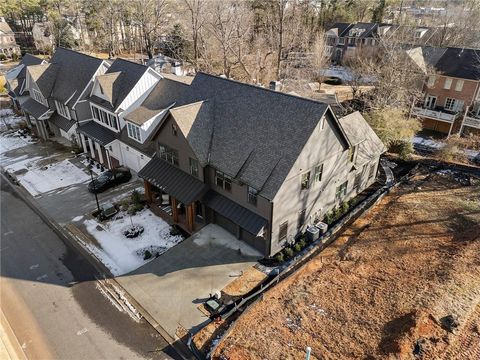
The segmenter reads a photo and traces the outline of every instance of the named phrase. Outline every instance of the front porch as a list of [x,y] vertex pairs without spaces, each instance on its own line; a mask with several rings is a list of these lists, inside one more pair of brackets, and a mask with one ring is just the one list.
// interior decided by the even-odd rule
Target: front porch
[[106,168],[111,169],[118,167],[120,164],[118,160],[112,156],[106,146],[116,139],[115,134],[101,125],[97,124],[91,121],[78,127],[77,131],[79,135],[81,147],[86,154]]
[[145,196],[151,211],[171,225],[175,225],[188,235],[190,235],[204,227],[206,224],[204,214],[204,209],[201,203],[198,201],[186,205],[174,197],[169,195],[148,182],[144,180]]

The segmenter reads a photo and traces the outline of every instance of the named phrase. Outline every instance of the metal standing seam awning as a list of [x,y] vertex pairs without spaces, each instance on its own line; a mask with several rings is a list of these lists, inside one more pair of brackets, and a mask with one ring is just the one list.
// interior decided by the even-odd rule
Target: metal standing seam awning
[[94,121],[90,121],[82,125],[77,128],[77,132],[85,135],[101,145],[104,146],[110,143],[116,139],[116,134],[112,131]]
[[200,199],[208,187],[203,182],[188,174],[171,164],[159,158],[156,157],[151,160],[139,171],[138,176],[149,182],[168,194],[172,196],[184,204],[190,204],[195,201]]
[[245,208],[222,195],[212,190],[209,190],[202,199],[202,203],[221,215],[237,224],[242,228],[256,236],[267,224],[267,220],[259,215]]
[[30,98],[22,104],[22,109],[34,117],[34,118],[39,119],[43,116],[44,116],[50,111],[51,111],[48,107],[42,104],[41,104],[32,98]]
[[57,113],[54,113],[49,119],[49,121],[59,128],[67,132],[75,125],[75,121],[67,119]]

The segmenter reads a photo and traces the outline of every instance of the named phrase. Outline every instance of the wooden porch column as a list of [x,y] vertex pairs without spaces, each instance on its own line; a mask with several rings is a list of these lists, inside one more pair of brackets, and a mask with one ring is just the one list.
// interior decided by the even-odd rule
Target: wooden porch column
[[172,212],[173,222],[178,223],[178,209],[177,207],[178,203],[176,198],[172,197],[171,196],[171,200]]
[[154,202],[153,201],[153,196],[151,188],[151,184],[148,181],[144,180],[145,197],[147,202],[150,203]]
[[187,206],[186,210],[187,226],[187,230],[191,232],[193,232],[194,228],[194,203],[192,203]]

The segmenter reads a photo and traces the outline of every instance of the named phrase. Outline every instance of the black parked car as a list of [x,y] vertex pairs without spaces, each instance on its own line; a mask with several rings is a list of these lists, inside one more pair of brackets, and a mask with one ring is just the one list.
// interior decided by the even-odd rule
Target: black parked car
[[93,193],[97,193],[102,192],[110,188],[122,183],[128,182],[132,176],[129,170],[125,168],[117,168],[113,170],[108,170],[99,175],[99,176],[88,184],[88,190]]

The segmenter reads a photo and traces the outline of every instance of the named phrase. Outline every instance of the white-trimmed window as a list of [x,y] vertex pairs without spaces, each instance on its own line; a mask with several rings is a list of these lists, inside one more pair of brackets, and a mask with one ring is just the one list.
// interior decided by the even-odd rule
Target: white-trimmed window
[[464,80],[458,80],[456,81],[455,90],[459,92],[463,90]]
[[61,116],[70,120],[71,119],[70,114],[68,107],[61,103],[56,100],[55,99],[55,103],[57,111]]
[[337,200],[341,200],[346,196],[347,192],[348,181],[345,181],[345,182],[338,186],[337,186],[335,195],[335,199]]
[[447,78],[449,77],[445,78],[444,86],[444,90],[445,89],[449,90],[451,87],[452,82],[452,78]]
[[134,139],[138,141],[139,142],[141,142],[140,128],[136,125],[133,124],[129,122],[127,122],[127,132],[129,137]]
[[463,101],[452,98],[446,98],[445,102],[445,106],[444,106],[446,110],[454,111],[458,111],[462,110],[464,102]]
[[35,89],[32,89],[31,93],[31,97],[38,102],[42,104],[47,106],[47,103],[45,99],[41,93],[41,92]]
[[91,104],[93,118],[99,122],[115,130],[119,129],[117,116],[114,114],[106,111],[102,109]]
[[432,88],[435,84],[436,77],[433,75],[429,76],[428,79],[427,86],[430,88]]

